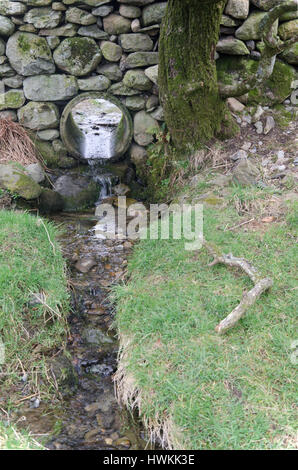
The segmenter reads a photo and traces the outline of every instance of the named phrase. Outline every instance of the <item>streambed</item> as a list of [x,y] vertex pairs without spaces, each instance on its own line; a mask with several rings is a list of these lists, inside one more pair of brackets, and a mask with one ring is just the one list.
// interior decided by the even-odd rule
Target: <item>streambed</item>
[[130,449],[134,450],[148,448],[144,433],[125,410],[121,410],[115,398],[113,378],[117,363],[118,342],[113,327],[114,312],[108,296],[110,287],[124,278],[128,255],[131,251],[132,244],[126,241],[97,239],[95,235],[94,228],[96,221],[93,211],[73,214],[65,213],[50,218],[53,222],[61,227],[60,243],[67,262],[69,283],[72,300],[72,312],[69,318],[69,330],[67,351],[78,378],[78,386],[76,392],[69,398],[64,398],[60,404],[52,410],[43,402],[36,408],[21,409],[23,424],[39,440],[43,441],[48,449],[59,450],[97,450]]

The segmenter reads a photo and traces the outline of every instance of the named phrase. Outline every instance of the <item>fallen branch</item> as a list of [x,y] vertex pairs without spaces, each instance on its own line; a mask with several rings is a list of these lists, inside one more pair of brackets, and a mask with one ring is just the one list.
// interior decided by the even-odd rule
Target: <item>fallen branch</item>
[[254,266],[250,262],[243,258],[239,258],[235,257],[231,254],[221,254],[217,246],[211,243],[204,241],[204,245],[209,253],[213,256],[214,260],[208,266],[213,266],[220,263],[229,266],[241,268],[250,278],[255,285],[250,291],[244,294],[242,299],[237,307],[224,319],[216,326],[215,330],[220,334],[224,333],[235,325],[244,315],[250,306],[252,306],[263,293],[273,285],[273,281],[269,278],[263,278]]

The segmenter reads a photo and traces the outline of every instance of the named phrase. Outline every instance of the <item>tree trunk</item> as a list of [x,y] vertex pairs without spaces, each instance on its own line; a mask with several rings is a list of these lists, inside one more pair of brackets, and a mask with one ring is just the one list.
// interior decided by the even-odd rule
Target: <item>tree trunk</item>
[[221,0],[168,0],[168,5],[161,32],[160,43],[159,87],[167,124],[174,143],[178,149],[192,151],[199,147],[201,143],[233,127],[230,115],[224,102],[219,96],[215,58],[215,51],[219,36],[220,22],[224,6],[226,2]]

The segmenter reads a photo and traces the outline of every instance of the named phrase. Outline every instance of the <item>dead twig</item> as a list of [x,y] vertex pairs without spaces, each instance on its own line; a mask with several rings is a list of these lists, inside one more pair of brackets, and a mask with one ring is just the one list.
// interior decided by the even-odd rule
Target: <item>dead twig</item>
[[237,307],[224,319],[216,326],[215,330],[220,334],[224,333],[235,325],[244,315],[250,306],[252,306],[261,295],[264,292],[273,286],[273,281],[269,278],[263,278],[254,266],[247,260],[243,258],[239,258],[235,257],[231,254],[222,254],[216,245],[208,242],[204,241],[204,245],[209,253],[213,256],[214,260],[208,266],[213,266],[220,263],[228,266],[241,268],[250,278],[255,285],[250,291],[244,294],[242,299]]

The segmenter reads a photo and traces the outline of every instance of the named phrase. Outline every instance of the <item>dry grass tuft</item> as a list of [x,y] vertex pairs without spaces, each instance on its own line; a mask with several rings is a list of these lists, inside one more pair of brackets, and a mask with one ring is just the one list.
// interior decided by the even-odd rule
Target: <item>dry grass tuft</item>
[[0,119],[0,163],[2,164],[12,162],[17,162],[23,165],[27,165],[38,162],[37,153],[34,144],[24,128],[18,123],[16,123],[9,119]]

